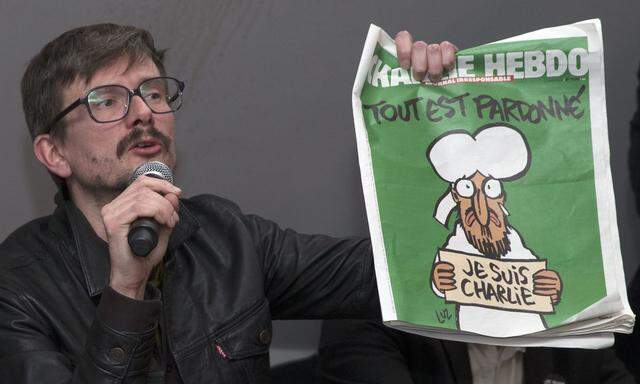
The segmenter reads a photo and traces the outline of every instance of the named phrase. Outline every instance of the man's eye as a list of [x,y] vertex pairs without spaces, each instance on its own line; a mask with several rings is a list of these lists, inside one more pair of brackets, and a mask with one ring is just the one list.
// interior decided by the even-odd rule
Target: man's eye
[[106,108],[114,106],[117,103],[115,99],[109,98],[111,99],[94,100],[92,103],[93,106],[100,108]]
[[456,192],[462,197],[468,198],[472,196],[474,196],[473,195],[475,191],[475,187],[472,181],[467,179],[462,179],[458,181],[457,181],[455,185]]
[[145,97],[146,100],[151,101],[157,101],[163,99],[163,97],[161,93],[157,92],[151,92],[153,93],[148,93]]
[[492,198],[497,198],[502,194],[502,190],[501,185],[499,181],[494,179],[490,179],[485,182],[484,187],[484,191],[487,197]]

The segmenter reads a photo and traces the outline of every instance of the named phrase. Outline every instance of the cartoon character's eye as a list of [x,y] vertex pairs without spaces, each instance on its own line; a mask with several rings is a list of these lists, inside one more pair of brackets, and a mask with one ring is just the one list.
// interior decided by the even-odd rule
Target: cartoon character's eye
[[486,180],[483,187],[485,195],[489,198],[497,198],[502,195],[502,190],[500,181],[495,179],[490,179]]
[[475,187],[472,181],[467,179],[461,179],[456,182],[455,187],[457,193],[462,197],[468,198],[472,196],[474,196],[473,195],[475,191]]

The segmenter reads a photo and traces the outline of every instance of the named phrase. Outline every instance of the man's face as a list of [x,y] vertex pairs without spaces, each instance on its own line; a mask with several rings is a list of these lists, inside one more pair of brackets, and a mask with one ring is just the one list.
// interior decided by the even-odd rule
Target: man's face
[[488,178],[477,172],[469,178],[458,180],[452,189],[453,196],[458,205],[460,214],[460,220],[468,241],[485,256],[495,258],[505,255],[510,249],[510,243],[507,236],[508,232],[506,217],[501,206],[505,200],[505,194],[499,181],[495,179]]
[[[60,151],[69,164],[71,175],[66,181],[82,190],[97,193],[117,193],[125,188],[131,174],[140,164],[153,160],[161,161],[174,170],[176,162],[174,135],[174,113],[154,114],[139,96],[134,96],[131,101],[127,115],[121,120],[109,123],[98,123],[92,119],[86,107],[82,106],[75,109],[65,117],[66,129],[65,141],[60,145]],[[87,84],[84,79],[78,79],[63,91],[63,105],[67,106],[97,86],[115,84],[135,89],[143,80],[161,75],[155,64],[149,59],[133,64],[130,68],[128,57],[123,57],[111,65],[97,71]]]

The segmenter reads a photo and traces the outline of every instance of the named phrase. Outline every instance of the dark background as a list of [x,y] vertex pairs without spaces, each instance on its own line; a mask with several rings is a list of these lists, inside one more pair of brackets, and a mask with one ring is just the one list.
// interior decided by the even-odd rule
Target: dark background
[[[1,104],[0,159],[5,163],[0,198],[0,240],[29,219],[52,212],[55,187],[34,157],[21,109],[19,83],[28,60],[45,44],[69,28],[105,21],[136,25],[152,31],[158,47],[169,48],[167,66],[169,73],[187,82],[186,101],[177,118],[178,182],[188,196],[203,193],[215,193],[237,202],[247,213],[256,213],[303,232],[337,235],[368,235],[355,143],[350,93],[369,24],[374,22],[392,35],[403,28],[432,43],[447,39],[462,47],[469,47],[536,30],[598,17],[603,25],[611,160],[623,256],[628,280],[639,264],[638,219],[628,176],[629,121],[635,109],[636,68],[640,60],[640,1],[464,1],[452,2],[381,0],[363,1],[334,0],[204,1],[151,0],[125,1],[22,1],[0,0],[0,66]],[[276,321],[271,363],[275,364],[315,352],[319,329],[317,321]]]

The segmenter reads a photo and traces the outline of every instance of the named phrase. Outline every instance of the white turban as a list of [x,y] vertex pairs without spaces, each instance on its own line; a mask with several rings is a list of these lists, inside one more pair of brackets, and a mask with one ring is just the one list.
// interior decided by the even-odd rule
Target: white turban
[[[478,172],[487,177],[505,180],[511,180],[522,176],[528,168],[530,161],[530,152],[525,139],[519,131],[511,127],[495,125],[480,129],[473,135],[463,131],[453,131],[446,133],[434,141],[427,151],[427,157],[437,174],[446,181],[453,183],[462,178],[471,177],[474,173]],[[456,205],[449,189],[438,203],[434,216],[441,223],[445,225],[449,215]]]

